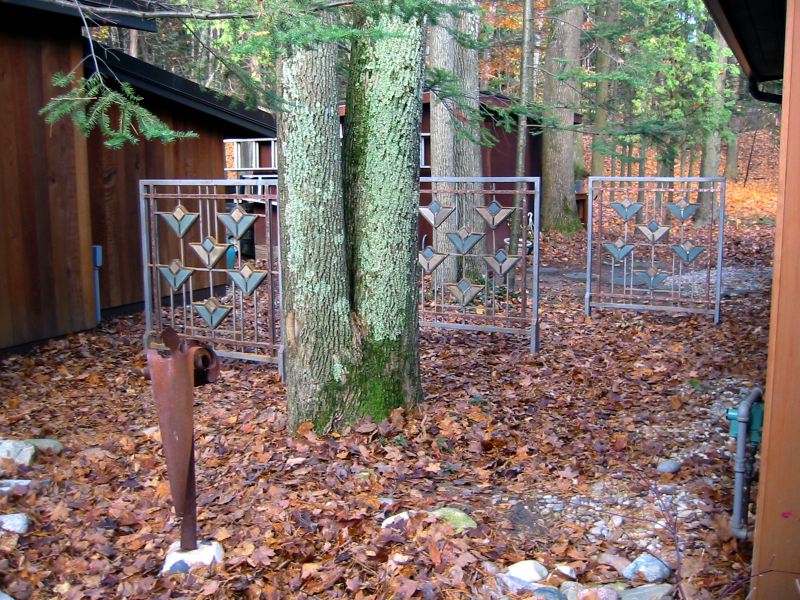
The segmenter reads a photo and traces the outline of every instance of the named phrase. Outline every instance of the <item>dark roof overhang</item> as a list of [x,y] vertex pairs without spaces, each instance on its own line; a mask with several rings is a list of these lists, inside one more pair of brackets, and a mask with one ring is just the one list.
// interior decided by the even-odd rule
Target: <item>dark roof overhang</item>
[[[129,83],[140,92],[145,92],[164,98],[218,119],[236,127],[252,132],[256,137],[274,137],[276,133],[275,122],[271,114],[265,111],[248,109],[230,98],[214,92],[191,81],[118,51],[107,48],[94,42],[95,50],[98,54],[101,74]],[[93,61],[86,61],[87,69],[93,70]]]
[[748,79],[751,93],[755,99],[779,103],[782,96],[761,91],[760,83],[779,80],[783,77],[783,66],[787,0],[704,0],[709,11]]
[[[102,17],[92,14],[91,9],[95,7],[128,9],[139,12],[151,12],[152,6],[141,0],[81,0],[80,3],[83,13],[90,25],[104,26],[108,25],[153,32],[157,31],[157,26],[155,20],[142,18],[137,16],[119,15]],[[78,18],[81,13],[77,7],[66,4],[58,4],[44,0],[0,0],[0,3],[66,16]]]

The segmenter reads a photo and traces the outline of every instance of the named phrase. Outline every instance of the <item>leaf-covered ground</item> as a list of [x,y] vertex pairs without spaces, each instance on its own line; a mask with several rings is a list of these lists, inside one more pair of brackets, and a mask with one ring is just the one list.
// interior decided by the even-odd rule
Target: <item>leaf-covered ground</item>
[[[720,326],[707,318],[608,312],[582,315],[582,286],[551,275],[545,280],[541,354],[529,355],[524,338],[425,330],[422,337],[422,364],[426,401],[379,424],[364,422],[337,436],[319,437],[305,428],[294,438],[286,429],[283,386],[272,368],[226,361],[220,381],[196,391],[196,439],[201,535],[219,540],[227,550],[224,565],[166,578],[158,576],[167,546],[179,536],[170,512],[169,493],[150,392],[144,376],[139,316],[107,321],[97,330],[52,341],[25,355],[7,355],[0,363],[0,438],[54,437],[68,447],[60,456],[42,454],[30,469],[0,462],[3,477],[29,478],[38,482],[27,494],[0,496],[0,513],[26,512],[34,522],[27,535],[0,534],[0,589],[17,598],[311,598],[489,598],[496,571],[524,558],[573,566],[581,583],[622,580],[614,568],[598,563],[603,551],[631,558],[648,548],[677,570],[686,595],[697,598],[741,595],[749,561],[749,546],[730,537],[727,528],[732,496],[733,465],[724,412],[744,395],[742,389],[764,381],[769,305],[767,290],[726,297]],[[768,268],[772,249],[771,203],[760,194],[734,189],[726,249],[726,265]],[[430,510],[447,505],[471,514],[478,526],[461,534],[422,511],[400,527],[381,529],[382,519],[405,510]],[[581,269],[585,241],[545,238],[544,264]],[[683,461],[676,475],[662,475],[654,469],[665,458]]]

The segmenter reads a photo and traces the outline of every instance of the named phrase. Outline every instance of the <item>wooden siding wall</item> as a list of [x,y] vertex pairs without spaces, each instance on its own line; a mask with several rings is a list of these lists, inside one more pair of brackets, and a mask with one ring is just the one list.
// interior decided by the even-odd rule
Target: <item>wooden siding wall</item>
[[787,16],[779,176],[780,186],[776,218],[776,233],[769,349],[765,396],[766,408],[754,544],[752,600],[780,600],[800,597],[798,582],[800,571],[800,434],[797,429],[800,418],[800,314],[797,303],[800,292],[800,194],[800,6],[795,2],[789,2]]
[[157,142],[144,142],[118,150],[112,150],[103,146],[101,138],[93,134],[89,140],[90,181],[93,243],[103,246],[103,266],[100,272],[101,306],[107,308],[122,306],[143,301],[141,246],[139,215],[139,179],[224,178],[224,147],[222,142],[225,132],[213,119],[188,110],[173,103],[151,102],[147,106],[174,129],[195,131],[200,138],[178,141],[167,146]]
[[0,236],[0,347],[12,346],[95,326],[91,254],[91,234],[86,141],[68,121],[49,127],[37,111],[56,93],[49,83],[53,72],[69,71],[82,60],[83,51],[77,22],[62,19],[59,23],[44,17],[33,26],[29,23],[22,25],[4,12],[0,28]]

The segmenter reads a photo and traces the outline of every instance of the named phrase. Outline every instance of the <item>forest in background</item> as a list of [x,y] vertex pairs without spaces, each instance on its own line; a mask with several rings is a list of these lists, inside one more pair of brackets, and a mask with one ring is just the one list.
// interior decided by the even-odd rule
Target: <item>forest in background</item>
[[[746,81],[700,0],[634,2],[630,0],[531,1],[531,94],[523,105],[521,87],[525,2],[499,1],[459,4],[479,17],[480,24],[475,41],[454,22],[447,28],[452,43],[467,40],[466,46],[477,49],[479,89],[517,100],[498,118],[511,128],[521,113],[543,125],[532,132],[554,133],[560,146],[570,142],[566,136],[575,130],[573,173],[561,175],[578,179],[586,175],[725,175],[729,182],[772,179],[768,160],[764,165],[759,147],[777,145],[778,113],[774,106],[750,99]],[[268,89],[275,65],[253,44],[260,32],[250,30],[246,21],[160,19],[158,34],[114,27],[91,28],[95,39],[214,90],[269,109],[270,99],[252,94],[260,85]],[[456,113],[464,106],[456,96],[470,94],[461,84],[463,73],[456,73],[454,85],[434,85],[434,92],[451,101]],[[581,124],[566,127],[551,115],[553,107],[568,108],[581,115]],[[548,81],[561,82],[568,93],[548,91]],[[578,37],[570,52],[565,51],[564,37]],[[439,53],[428,52],[429,70]],[[642,163],[641,156],[647,156],[649,167]]]

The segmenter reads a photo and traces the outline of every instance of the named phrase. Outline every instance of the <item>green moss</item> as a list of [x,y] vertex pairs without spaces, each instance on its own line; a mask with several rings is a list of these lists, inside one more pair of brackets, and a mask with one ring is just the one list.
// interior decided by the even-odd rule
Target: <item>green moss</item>
[[366,416],[371,417],[376,423],[386,419],[394,408],[406,405],[415,400],[406,398],[405,391],[406,365],[408,358],[400,342],[366,342],[361,359],[357,364],[341,365],[345,375],[339,381],[334,377],[323,389],[320,395],[320,409],[314,427],[321,432],[352,423]]

